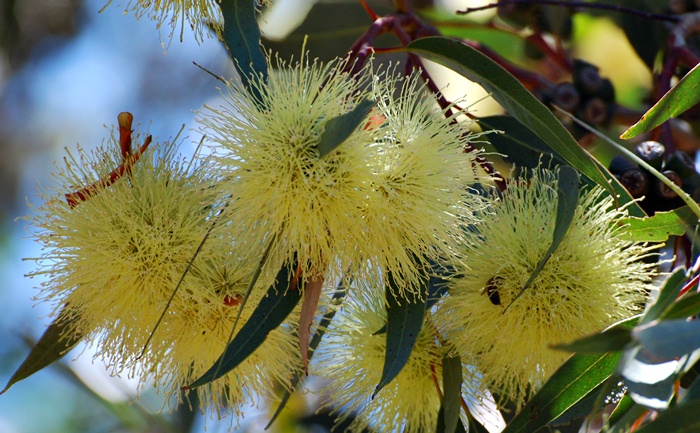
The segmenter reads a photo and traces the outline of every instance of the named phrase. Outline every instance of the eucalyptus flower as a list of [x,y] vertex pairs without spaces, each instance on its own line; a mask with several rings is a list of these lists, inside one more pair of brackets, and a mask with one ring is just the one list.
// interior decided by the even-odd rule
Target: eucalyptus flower
[[[166,143],[145,148],[150,140],[136,152],[131,153],[130,127],[121,127],[119,140],[113,135],[107,144],[91,153],[81,150],[75,155],[69,152],[64,167],[55,172],[53,190],[44,195],[45,203],[36,210],[32,222],[36,229],[34,236],[43,249],[32,277],[45,277],[38,299],[51,303],[69,332],[97,345],[97,356],[105,360],[113,373],[138,377],[142,387],[154,380],[158,389],[168,397],[193,381],[214,363],[226,346],[244,292],[256,264],[255,245],[238,245],[225,210],[227,199],[221,198],[215,185],[219,181],[205,162],[192,163],[179,156],[175,145]],[[240,404],[250,401],[255,394],[264,395],[294,368],[296,339],[286,327],[274,331],[256,354],[218,382],[198,388],[203,408],[230,406],[237,412]],[[264,292],[256,287],[238,325],[240,330]],[[239,260],[240,249],[233,252],[234,244],[252,256]],[[270,284],[273,278],[264,273],[260,283]],[[261,357],[267,360],[259,366]]]
[[[145,16],[156,22],[158,30],[165,24],[170,27],[170,37],[180,26],[180,40],[182,41],[186,21],[194,33],[197,40],[201,41],[206,33],[212,30],[219,36],[223,30],[223,16],[219,5],[221,0],[127,0],[124,13],[133,12],[139,20]],[[102,10],[111,4],[114,0],[109,0]],[[125,2],[120,1],[119,7]]]
[[487,385],[494,393],[519,405],[535,391],[568,356],[566,352],[554,350],[549,345],[565,342],[598,331],[615,322],[639,312],[647,298],[655,272],[655,265],[643,261],[657,247],[625,240],[622,219],[628,215],[626,210],[615,207],[613,199],[598,187],[583,190],[572,222],[561,243],[521,297],[515,299],[552,243],[557,210],[557,172],[538,167],[528,179],[511,179],[502,197],[496,199],[478,227],[479,237],[466,245],[463,251],[469,266],[457,272],[462,276],[451,281],[450,293],[440,311],[440,321],[448,337],[463,354],[474,355]]
[[[328,380],[328,385],[320,391],[325,399],[325,405],[336,412],[340,412],[338,423],[344,422],[350,415],[355,416],[350,427],[350,431],[361,431],[365,428],[378,432],[408,431],[413,432],[435,431],[441,402],[442,382],[442,355],[449,351],[439,343],[436,330],[428,317],[421,331],[408,361],[397,377],[373,396],[376,387],[381,379],[386,349],[386,333],[376,333],[386,325],[387,316],[383,289],[378,279],[359,281],[359,290],[352,290],[329,327],[311,365],[311,373]],[[465,368],[466,377],[473,377]]]
[[[208,108],[200,118],[205,134],[216,144],[217,160],[224,178],[229,179],[221,184],[226,195],[232,195],[231,210],[246,228],[244,236],[258,243],[275,237],[271,262],[293,262],[295,255],[305,275],[311,278],[324,275],[328,267],[336,263],[346,266],[357,261],[357,254],[351,241],[361,229],[365,191],[370,173],[367,161],[367,143],[372,142],[373,131],[360,126],[339,146],[324,156],[320,156],[318,145],[329,120],[349,112],[361,99],[369,97],[363,72],[354,77],[343,71],[344,62],[332,62],[326,65],[304,61],[291,66],[278,61],[278,69],[271,72],[266,81],[259,77],[253,78],[250,83],[256,91],[250,92],[239,84],[230,82],[223,106],[216,108]],[[263,95],[261,100],[253,94]]]
[[363,239],[358,241],[364,257],[392,275],[400,291],[415,291],[423,269],[429,268],[431,263],[455,259],[457,245],[463,243],[464,226],[476,223],[474,212],[484,206],[482,198],[470,190],[475,184],[489,181],[488,177],[477,169],[476,159],[480,152],[469,142],[477,137],[463,124],[455,122],[437,107],[435,96],[427,93],[418,73],[404,78],[392,79],[375,77],[374,91],[378,104],[376,115],[385,120],[374,129],[379,135],[371,145],[369,163],[374,174],[363,211],[364,230],[360,233]]

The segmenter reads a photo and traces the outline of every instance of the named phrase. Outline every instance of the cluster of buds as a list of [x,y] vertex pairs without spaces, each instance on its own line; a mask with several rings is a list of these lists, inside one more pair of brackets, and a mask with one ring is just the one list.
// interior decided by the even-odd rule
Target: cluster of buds
[[[611,172],[629,192],[632,197],[641,199],[640,204],[647,214],[651,215],[659,211],[667,211],[683,206],[683,201],[678,194],[650,173],[643,167],[638,166],[622,156],[617,155],[611,160],[610,167]],[[635,147],[635,154],[665,176],[691,196],[696,201],[700,199],[700,175],[697,171],[693,160],[684,151],[676,151],[665,158],[665,145],[655,141],[645,141]]]
[[[551,90],[543,91],[542,98],[547,105],[555,105],[565,111],[572,113],[590,125],[597,126],[606,126],[612,118],[615,108],[615,92],[611,81],[601,76],[596,66],[581,60],[575,60],[573,66],[573,82],[559,82]],[[588,132],[580,129],[575,124],[574,135],[581,135]]]

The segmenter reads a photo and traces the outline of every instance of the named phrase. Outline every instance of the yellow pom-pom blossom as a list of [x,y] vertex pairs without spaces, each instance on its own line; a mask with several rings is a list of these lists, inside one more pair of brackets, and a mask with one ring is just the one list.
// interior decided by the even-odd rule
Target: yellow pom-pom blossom
[[324,275],[329,264],[356,265],[357,261],[351,240],[360,230],[365,187],[370,171],[366,162],[367,144],[372,142],[372,131],[361,126],[338,147],[323,157],[319,157],[318,145],[328,120],[349,112],[368,93],[363,73],[354,77],[342,71],[345,62],[323,64],[303,62],[292,66],[278,61],[278,70],[271,72],[266,83],[256,79],[251,82],[264,97],[262,103],[239,84],[231,84],[223,106],[209,109],[199,120],[204,126],[204,133],[224,149],[217,156],[223,175],[230,180],[222,184],[226,194],[233,196],[231,206],[237,218],[246,224],[247,234],[241,235],[257,241],[275,236],[275,246],[271,253],[271,263],[293,262],[296,253],[303,272],[309,277]]
[[414,291],[422,268],[429,268],[429,261],[437,262],[455,257],[455,245],[461,244],[464,225],[475,223],[473,212],[483,206],[480,196],[470,193],[470,186],[488,180],[476,170],[477,151],[467,144],[474,137],[464,125],[451,121],[437,107],[435,97],[426,92],[418,74],[396,80],[376,77],[374,93],[378,103],[376,113],[385,119],[376,129],[379,136],[370,147],[370,165],[374,173],[363,212],[364,228],[357,243],[361,246],[362,256],[386,271],[391,272],[401,291]]
[[428,321],[424,324],[408,361],[397,377],[372,398],[373,393],[381,378],[385,358],[386,344],[386,333],[373,335],[386,325],[387,316],[383,289],[376,278],[370,281],[362,281],[358,291],[352,289],[326,333],[311,364],[311,373],[329,379],[329,384],[320,391],[326,400],[325,404],[340,414],[338,422],[342,422],[351,415],[355,417],[350,426],[350,431],[362,431],[366,428],[378,432],[425,432],[434,431],[441,402],[442,378],[442,359],[445,349],[439,346],[435,330]]
[[[223,17],[218,0],[127,0],[124,12],[132,11],[139,20],[144,16],[156,22],[159,30],[164,23],[171,27],[170,37],[174,33],[178,26],[180,27],[180,41],[183,37],[185,22],[187,22],[194,33],[197,40],[201,41],[204,35],[210,31],[210,27],[219,35],[223,29]],[[102,10],[111,4],[114,0],[109,0]],[[119,4],[125,3],[120,0]]]
[[[233,258],[230,223],[214,224],[223,205],[207,164],[192,164],[177,156],[175,145],[150,146],[137,161],[121,153],[116,139],[113,135],[107,146],[90,153],[80,150],[76,158],[69,154],[64,168],[55,173],[55,184],[44,205],[38,208],[32,222],[38,231],[33,235],[43,248],[42,256],[35,259],[39,268],[29,276],[45,276],[39,299],[53,303],[72,331],[97,344],[98,353],[115,373],[126,372],[131,376],[139,376],[143,385],[153,379],[166,396],[190,383],[219,357],[227,342],[240,298],[254,266]],[[241,403],[249,391],[263,392],[293,368],[295,338],[281,329],[272,333],[257,355],[218,383],[199,389],[204,407]],[[194,260],[175,297],[168,302],[203,239],[208,233],[209,239]],[[263,367],[253,360],[270,356],[289,364],[269,362]],[[253,292],[249,309],[256,305],[262,293]],[[128,168],[114,176],[120,166]],[[249,314],[245,312],[238,329]],[[162,315],[160,326],[153,332]]]
[[487,387],[502,397],[521,405],[569,355],[565,352],[551,349],[549,345],[568,341],[600,330],[616,321],[630,316],[639,311],[651,286],[656,267],[641,260],[655,247],[624,240],[620,219],[628,215],[625,210],[615,208],[613,201],[601,188],[583,190],[573,220],[562,242],[526,291],[503,313],[505,309],[521,290],[552,242],[557,209],[557,172],[536,168],[530,179],[512,179],[501,199],[497,199],[478,227],[479,239],[469,243],[464,251],[469,267],[461,272],[462,276],[451,281],[450,293],[440,311],[440,321],[448,336],[462,354],[476,355],[476,365],[482,370]]

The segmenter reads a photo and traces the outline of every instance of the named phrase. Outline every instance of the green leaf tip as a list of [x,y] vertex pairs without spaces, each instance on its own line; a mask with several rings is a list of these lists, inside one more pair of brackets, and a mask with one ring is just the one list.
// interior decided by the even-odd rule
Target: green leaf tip
[[413,302],[400,296],[401,290],[397,285],[391,273],[388,273],[386,290],[387,308],[386,344],[385,361],[381,378],[372,395],[373,398],[383,388],[396,378],[408,361],[423,325],[426,308],[426,302],[429,282],[427,276],[421,280],[420,294],[413,295]]
[[317,148],[320,158],[322,158],[331,152],[347,140],[350,136],[365,119],[377,102],[364,99],[359,103],[350,111],[327,121],[325,128],[320,138]]
[[0,394],[4,394],[11,386],[20,381],[27,378],[61,358],[81,340],[82,335],[78,333],[73,333],[66,336],[66,331],[77,318],[71,316],[67,318],[60,313],[58,318],[52,323],[47,328],[39,340],[19,367],[14,373]]

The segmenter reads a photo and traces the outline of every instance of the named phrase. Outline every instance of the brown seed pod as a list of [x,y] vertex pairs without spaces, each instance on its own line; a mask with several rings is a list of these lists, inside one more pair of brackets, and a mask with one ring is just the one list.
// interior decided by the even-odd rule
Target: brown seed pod
[[[657,191],[662,198],[670,200],[678,197],[678,194],[666,185],[659,180],[657,183]],[[675,184],[679,187],[682,187],[683,183],[682,178],[675,171],[667,170],[662,173]]]
[[645,195],[648,190],[649,181],[647,175],[640,168],[630,168],[620,175],[620,182],[628,191],[633,198],[639,198]]

